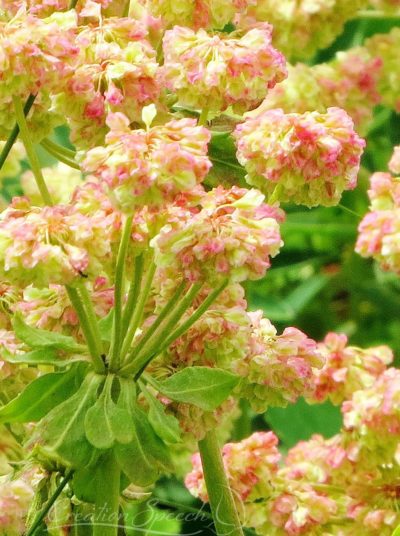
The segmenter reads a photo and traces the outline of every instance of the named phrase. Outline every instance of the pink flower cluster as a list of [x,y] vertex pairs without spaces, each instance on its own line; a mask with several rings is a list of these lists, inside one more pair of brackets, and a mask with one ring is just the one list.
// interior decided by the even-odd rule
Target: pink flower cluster
[[393,360],[393,353],[389,347],[385,346],[363,349],[357,347],[347,346],[347,336],[334,333],[328,333],[323,342],[318,345],[318,349],[325,360],[324,366],[319,370],[315,372],[315,392],[311,395],[311,400],[322,402],[328,398],[335,404],[340,404],[351,397],[353,392],[370,387]]
[[338,52],[334,59],[326,63],[321,63],[311,66],[307,64],[301,63],[288,67],[288,77],[269,92],[262,104],[250,114],[257,115],[262,111],[281,108],[287,113],[293,112],[302,113],[313,111],[324,113],[332,106],[343,108],[352,118],[359,133],[366,131],[373,117],[373,107],[381,102],[381,97],[378,91],[378,84],[381,74],[382,59],[374,57],[363,47],[358,47],[349,50]]
[[[394,177],[388,173],[377,172],[371,176],[371,187],[368,193],[370,200],[370,211],[365,215],[358,228],[359,233],[356,245],[356,252],[365,257],[373,257],[384,270],[400,273],[400,178]],[[391,161],[391,166],[395,171],[397,168],[397,150]]]
[[129,121],[123,114],[109,114],[107,121],[110,131],[106,137],[106,144],[87,151],[81,166],[87,172],[92,172],[105,182],[116,205],[124,211],[131,212],[136,206],[159,204],[174,200],[178,194],[192,191],[202,182],[211,166],[207,153],[207,146],[210,139],[209,130],[197,125],[195,119],[184,119],[171,121],[161,126],[155,126],[146,130],[130,130]]
[[[82,192],[76,192],[75,204],[40,208],[32,206],[25,198],[16,198],[12,206],[2,213],[0,220],[0,248],[1,254],[0,271],[4,279],[16,285],[26,286],[31,283],[39,287],[45,287],[50,284],[71,284],[75,280],[87,275],[96,276],[106,272],[112,258],[112,245],[118,238],[120,223],[120,216],[110,209],[91,210],[89,214],[85,214],[81,199],[90,191],[97,188],[88,183],[88,187],[82,187]],[[110,204],[103,193],[103,203]]]
[[327,206],[337,204],[344,190],[355,189],[361,156],[365,143],[355,132],[351,118],[340,108],[329,108],[325,114],[314,112],[302,114],[286,114],[280,109],[267,111],[248,119],[236,128],[237,154],[240,163],[245,166],[247,173],[246,179],[248,183],[259,188],[263,192],[277,200],[310,206],[323,205]]
[[249,279],[258,279],[264,276],[270,265],[269,259],[277,254],[282,243],[280,237],[278,220],[280,216],[275,209],[263,203],[264,196],[255,190],[247,190],[234,187],[228,191],[219,186],[205,195],[202,200],[202,210],[185,221],[178,221],[164,227],[154,241],[156,265],[175,273],[181,273],[190,281],[206,280],[210,282],[217,282],[228,278],[232,281],[239,282]]
[[268,90],[287,76],[284,57],[271,44],[271,25],[264,25],[236,35],[219,34],[209,35],[202,29],[196,33],[188,28],[177,26],[166,32],[163,40],[164,62],[162,69],[163,82],[170,91],[175,94],[180,105],[194,109],[204,109],[217,112],[224,110],[229,106],[233,106],[235,110],[243,111],[254,108],[263,100]]

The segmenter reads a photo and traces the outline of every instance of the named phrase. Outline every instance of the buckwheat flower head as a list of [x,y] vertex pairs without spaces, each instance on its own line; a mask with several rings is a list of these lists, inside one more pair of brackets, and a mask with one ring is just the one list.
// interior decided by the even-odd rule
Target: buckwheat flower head
[[88,271],[93,275],[100,275],[112,254],[111,243],[117,231],[113,228],[113,220],[101,214],[95,214],[91,217],[78,212],[73,206],[59,205],[41,208],[31,206],[25,198],[15,198],[13,205],[0,215],[0,272],[3,278],[17,285],[25,286],[30,283],[38,287],[46,286],[51,283],[58,284],[70,284]]
[[[271,479],[278,469],[278,463],[281,457],[277,448],[278,439],[273,432],[255,432],[249,437],[237,443],[226,443],[222,450],[223,461],[234,497],[238,501],[245,502],[268,496],[271,491]],[[192,458],[193,469],[186,477],[185,482],[186,486],[195,497],[199,497],[204,501],[208,501],[200,455],[196,453]]]
[[[80,330],[79,320],[77,315],[69,300],[65,286],[52,284],[45,288],[36,288],[31,285],[24,289],[21,299],[15,303],[12,307],[13,312],[21,314],[28,325],[39,328],[74,336],[78,340],[84,340],[83,335]],[[113,288],[104,277],[99,277],[92,281],[86,283],[91,296],[96,314],[100,318],[104,318],[113,306]]]
[[240,32],[232,35],[222,34],[208,34],[202,29],[196,32],[188,28],[177,26],[165,33],[163,44],[165,61],[162,70],[163,81],[168,89],[177,96],[179,104],[186,107],[217,112],[223,111],[229,106],[233,106],[235,110],[244,111],[251,109],[258,105],[266,95],[268,90],[286,77],[285,57],[271,45],[271,25],[265,24],[244,33]]
[[376,34],[365,42],[365,46],[369,52],[374,57],[379,58],[382,63],[381,74],[378,83],[378,90],[382,97],[383,104],[400,112],[400,78],[397,67],[398,52],[400,48],[400,28],[394,28],[387,34]]
[[0,482],[0,534],[7,536],[18,536],[24,533],[26,528],[25,523],[25,519],[34,496],[34,491],[30,484],[22,479],[15,480],[3,479]]
[[239,18],[239,24],[243,26],[251,25],[256,21],[266,21],[274,26],[274,45],[291,59],[311,58],[318,49],[328,47],[342,31],[345,22],[355,16],[359,8],[366,5],[368,0],[355,0],[350,2],[346,0],[260,0],[250,4],[245,17]]
[[[82,183],[82,172],[60,162],[53,167],[42,168],[42,173],[47,186],[53,201],[57,204],[65,204],[69,202],[76,187]],[[28,170],[23,173],[21,177],[21,185],[24,195],[29,198],[30,202],[36,206],[40,206],[44,203],[37,186],[35,178],[32,171]]]
[[21,11],[9,22],[0,22],[0,115],[1,135],[5,137],[14,124],[14,119],[10,111],[13,96],[19,96],[24,102],[29,94],[37,94],[40,90],[41,96],[35,106],[47,98],[50,92],[56,92],[72,72],[79,49],[75,42],[76,26],[76,17],[72,11],[65,13],[57,13],[46,19],[39,19],[29,14],[25,14]]
[[160,204],[166,201],[171,201],[181,192],[189,192],[202,182],[211,166],[207,153],[207,146],[210,139],[210,132],[203,127],[197,126],[195,119],[184,119],[171,121],[161,126],[155,126],[147,130],[130,130],[127,118],[121,114],[113,114],[106,120],[111,129],[106,138],[106,145],[93,148],[86,153],[82,165],[83,170],[93,173],[105,181],[116,205],[124,211],[131,212],[137,205],[150,204]]
[[358,236],[355,249],[357,253],[364,257],[372,257],[379,263],[383,270],[391,271],[396,273],[400,273],[400,207],[386,210],[378,210],[370,212],[365,215],[358,228]]
[[280,109],[267,111],[254,118],[247,119],[236,128],[237,155],[240,163],[245,166],[247,172],[246,179],[249,184],[257,187],[268,196],[274,195],[278,200],[303,204],[310,207],[318,205],[330,206],[338,203],[344,190],[355,189],[361,156],[365,143],[355,132],[351,118],[340,108],[329,108],[325,114],[314,112],[299,114],[286,114]]
[[260,107],[249,114],[255,116],[260,112],[277,108],[281,108],[287,113],[295,112],[302,113],[313,111],[324,113],[332,106],[343,108],[352,118],[359,133],[366,131],[373,116],[373,107],[381,101],[381,97],[378,91],[378,84],[382,63],[379,58],[375,58],[362,46],[345,51],[338,52],[332,61],[311,66],[301,63],[288,67],[288,78],[270,90]]
[[304,396],[314,391],[315,368],[320,368],[323,364],[323,359],[317,348],[317,343],[295,328],[286,328],[282,334],[278,336],[274,327],[267,319],[263,318],[261,312],[251,313],[252,329],[250,348],[246,357],[242,363],[238,362],[239,367],[237,373],[244,376],[245,380],[242,384],[242,395],[249,400],[254,410],[260,412],[264,411],[270,406],[285,406],[296,401],[300,396]]
[[79,62],[72,76],[53,102],[53,109],[61,113],[66,117],[71,128],[71,140],[80,150],[104,143],[104,137],[108,130],[106,123],[107,114],[115,112],[123,112],[131,122],[140,122],[143,107],[158,101],[160,90],[157,78],[158,66],[156,59],[156,52],[148,40],[148,29],[139,21],[127,18],[109,18],[94,24],[84,26],[76,39],[80,49]]
[[395,147],[394,146],[394,151],[390,161],[389,162],[389,169],[393,174],[400,175],[400,145]]
[[[368,191],[368,195],[370,200],[370,206],[371,210],[388,210],[400,207],[400,178],[394,177],[389,173],[377,172],[370,177],[370,187]],[[396,152],[391,162],[394,167],[395,164]]]
[[381,374],[370,388],[356,391],[351,400],[344,402],[342,408],[345,429],[353,433],[361,445],[371,450],[379,448],[382,458],[382,464],[388,458],[392,460],[395,455],[399,456],[398,445],[400,434],[400,371],[394,368],[390,368]]
[[180,0],[176,1],[166,0],[150,0],[148,7],[154,15],[161,16],[165,25],[170,28],[176,25],[186,26],[198,30],[199,28],[212,29],[223,29],[225,25],[233,21],[238,12],[243,11],[247,6],[249,0]]
[[278,220],[279,216],[274,209],[263,203],[264,196],[256,190],[247,190],[234,187],[228,191],[219,187],[207,193],[202,202],[203,208],[195,215],[185,221],[178,221],[174,224],[166,225],[152,242],[155,249],[155,262],[161,268],[167,268],[174,275],[181,274],[191,282],[205,280],[211,284],[228,278],[233,282],[240,282],[249,279],[255,280],[263,277],[270,265],[270,258],[277,254],[282,243],[280,237]]
[[393,362],[393,353],[388,346],[381,346],[365,349],[347,346],[347,336],[334,333],[328,333],[323,342],[318,345],[319,350],[325,359],[325,365],[315,373],[315,391],[311,398],[321,403],[328,398],[335,404],[340,404],[345,400],[350,399],[353,393],[358,390],[371,387],[376,379],[386,370],[386,366]]

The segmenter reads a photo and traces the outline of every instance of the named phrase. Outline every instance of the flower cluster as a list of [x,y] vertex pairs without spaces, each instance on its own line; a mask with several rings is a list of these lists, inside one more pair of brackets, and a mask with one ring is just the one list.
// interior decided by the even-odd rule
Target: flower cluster
[[312,396],[316,401],[321,402],[329,398],[336,404],[340,404],[345,400],[349,399],[354,391],[367,388],[373,384],[377,377],[381,375],[393,359],[393,352],[386,346],[364,349],[347,346],[347,336],[334,333],[329,333],[317,347],[326,360],[324,366],[316,372],[315,383],[315,392]]
[[201,28],[222,30],[227,24],[231,23],[239,12],[243,12],[250,0],[180,0],[176,1],[166,0],[149,0],[149,8],[152,14],[161,17],[166,27],[171,28],[176,25],[183,25],[197,30]]
[[309,338],[302,332],[295,327],[286,328],[282,334],[278,336],[275,327],[259,313],[250,313],[252,331],[248,354],[237,366],[237,372],[245,377],[242,387],[242,395],[248,399],[255,410],[260,412],[264,411],[270,406],[280,406],[284,407],[289,403],[293,403],[301,396],[307,396],[313,392],[316,375],[316,370],[323,366],[324,360],[318,349],[316,342]]
[[219,187],[205,195],[201,202],[203,209],[185,221],[181,220],[165,226],[153,241],[157,265],[166,268],[173,273],[182,273],[189,281],[206,280],[210,282],[223,280],[228,278],[235,283],[250,279],[255,280],[264,276],[270,265],[269,258],[275,256],[282,245],[276,211],[271,207],[263,203],[264,196],[254,189],[249,191],[235,187],[228,191]]
[[107,121],[110,131],[106,137],[106,144],[89,150],[85,155],[82,166],[85,171],[92,172],[106,183],[117,206],[125,211],[130,212],[137,206],[159,204],[174,200],[179,193],[192,191],[203,181],[211,165],[207,155],[207,145],[210,139],[210,134],[206,128],[196,125],[195,119],[184,119],[171,121],[161,126],[155,126],[146,130],[130,130],[129,121],[123,114],[110,114]]
[[400,47],[400,28],[393,28],[389,34],[377,34],[366,41],[365,46],[371,55],[377,58],[382,62],[381,75],[378,82],[378,90],[381,95],[384,104],[398,111],[400,110],[400,101],[399,97],[400,85],[400,79],[397,67],[397,53]]
[[[42,169],[42,173],[49,191],[53,200],[57,204],[66,204],[71,201],[72,194],[75,190],[82,182],[82,174],[79,170],[74,169],[63,163],[59,162],[56,166]],[[33,172],[29,170],[23,173],[21,177],[21,185],[24,195],[29,198],[32,205],[37,206],[43,205],[43,200],[39,191]]]
[[[394,177],[389,173],[385,173],[377,172],[371,176],[371,187],[368,193],[370,200],[370,211],[364,217],[359,226],[359,234],[356,245],[356,251],[361,255],[365,257],[372,257],[377,260],[383,269],[395,272],[400,274],[400,178]],[[397,168],[397,150],[391,161],[391,166],[395,171]]]
[[267,21],[274,26],[274,45],[291,59],[311,58],[318,49],[328,47],[341,32],[345,22],[355,16],[359,9],[368,4],[368,0],[354,0],[350,2],[346,0],[262,0],[251,3],[244,17],[239,17],[240,24],[245,26],[261,21]]
[[7,137],[14,124],[14,119],[10,112],[10,108],[13,104],[12,97],[20,97],[24,102],[30,94],[35,95],[41,92],[34,107],[34,113],[31,122],[35,132],[42,137],[54,126],[45,113],[49,110],[49,95],[59,90],[65,80],[72,72],[79,49],[75,41],[77,27],[76,18],[73,12],[55,14],[47,19],[39,19],[30,14],[26,14],[21,11],[9,22],[0,22],[0,62],[1,80],[0,103],[0,137]]
[[245,166],[247,173],[246,179],[249,184],[257,187],[269,196],[281,201],[290,201],[312,207],[319,204],[327,206],[337,204],[343,191],[355,188],[361,155],[366,143],[354,132],[352,119],[340,108],[329,108],[325,114],[314,112],[302,114],[286,114],[280,109],[266,111],[255,117],[249,118],[237,127],[235,133],[238,148],[237,155],[241,164]]
[[[341,536],[353,536],[358,534],[391,536],[400,519],[397,507],[398,483],[400,478],[398,441],[400,430],[399,371],[393,368],[383,371],[360,388],[354,383],[352,394],[350,383],[346,395],[348,399],[343,403],[344,427],[340,433],[327,440],[318,434],[290,449],[282,465],[278,466],[276,439],[271,432],[265,433],[260,432],[236,444],[227,444],[223,449],[223,457],[233,494],[238,504],[238,511],[245,526],[254,528],[258,535],[294,536],[314,534],[337,534]],[[193,470],[186,476],[186,485],[193,495],[208,501],[199,454],[192,458]],[[260,443],[269,445],[269,450],[265,451],[260,448]],[[344,346],[345,339],[330,342]],[[366,362],[366,370],[370,370],[370,362]]]
[[271,44],[271,25],[265,24],[244,33],[240,32],[237,36],[222,34],[208,34],[202,29],[196,32],[188,28],[177,26],[166,32],[163,42],[163,48],[165,60],[162,69],[163,82],[170,91],[175,94],[181,106],[218,112],[224,110],[229,106],[233,106],[235,110],[244,111],[254,108],[264,99],[268,90],[287,76],[284,57]]
[[373,117],[372,108],[381,101],[381,97],[378,91],[378,83],[380,79],[382,60],[378,57],[373,57],[364,47],[358,47],[349,50],[338,52],[332,61],[311,66],[303,63],[298,63],[293,66],[288,66],[288,78],[269,92],[260,107],[249,114],[256,116],[259,112],[278,108],[282,108],[287,113],[293,112],[302,113],[311,111],[326,112],[328,108],[334,106],[342,108],[352,117],[358,132],[366,131]]
[[31,206],[26,198],[16,198],[13,204],[2,213],[0,220],[0,244],[1,256],[0,271],[4,279],[16,285],[26,286],[31,283],[40,288],[49,284],[70,284],[85,275],[95,276],[104,273],[112,258],[112,244],[118,239],[119,215],[111,210],[98,209],[87,216],[81,208],[79,198],[81,194],[78,190],[75,205],[59,205],[42,208]]
[[[256,432],[246,439],[239,443],[229,443],[224,446],[222,452],[224,465],[230,482],[234,483],[235,498],[238,502],[255,500],[260,497],[268,496],[271,491],[271,478],[278,472],[278,463],[281,457],[277,448],[278,440],[273,432]],[[186,477],[185,484],[192,494],[204,501],[208,500],[207,491],[205,487],[204,478],[200,456],[197,452],[192,458],[193,469]]]
[[5,535],[10,536],[18,536],[24,533],[25,529],[25,518],[32,501],[34,494],[32,487],[24,479],[20,479],[12,481],[8,480],[0,481],[0,532]]
[[78,61],[73,74],[64,84],[53,103],[53,109],[64,115],[67,119],[72,130],[71,139],[79,148],[87,148],[103,143],[107,131],[106,120],[108,114],[112,112],[123,112],[131,122],[140,122],[143,107],[152,103],[157,102],[160,90],[157,80],[158,65],[156,61],[156,53],[148,39],[148,30],[144,24],[134,19],[111,18],[104,20],[101,17],[98,23],[83,27],[76,39],[76,43],[79,49]]

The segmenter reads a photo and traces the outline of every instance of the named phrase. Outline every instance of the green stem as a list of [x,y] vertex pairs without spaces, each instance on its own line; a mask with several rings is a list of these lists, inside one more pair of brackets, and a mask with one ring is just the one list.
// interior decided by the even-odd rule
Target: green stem
[[123,344],[121,352],[121,360],[123,360],[129,351],[136,332],[143,318],[144,310],[151,288],[156,268],[153,260],[151,260],[143,284],[142,288],[139,294],[137,303],[136,303],[132,318],[129,325]]
[[97,373],[103,373],[105,369],[104,364],[101,358],[101,355],[98,350],[95,337],[87,314],[80,297],[76,289],[66,285],[66,289],[70,300],[78,316],[81,328],[86,340],[93,363],[94,369]]
[[133,372],[137,375],[144,368],[149,361],[151,359],[160,353],[158,350],[182,316],[187,310],[200,290],[202,284],[193,284],[192,286],[180,303],[175,309],[162,329],[157,335],[156,339],[152,343],[150,348],[146,352],[139,355],[132,361],[132,352],[128,357],[126,365],[121,370],[125,372]]
[[103,356],[104,352],[100,329],[97,318],[90,295],[86,286],[84,282],[81,281],[78,285],[78,289],[87,314],[88,319],[90,323],[93,334],[95,338],[96,348],[99,356]]
[[168,315],[169,313],[173,312],[175,307],[185,288],[187,282],[182,282],[177,289],[171,298],[158,314],[156,319],[151,325],[146,332],[141,338],[139,342],[134,349],[134,350],[130,355],[130,359],[133,359],[138,356],[149,340],[151,344],[151,338],[163,321]]
[[74,9],[76,7],[78,0],[71,0],[68,7],[69,10]]
[[73,160],[75,159],[76,155],[76,151],[68,148],[48,138],[44,138],[41,143],[53,149],[57,152],[62,154],[67,157]]
[[140,287],[143,274],[143,254],[138,255],[140,256],[135,257],[134,266],[134,271],[129,290],[123,314],[122,323],[122,337],[124,338],[129,326],[134,310],[136,302],[137,304],[138,296],[140,291]]
[[198,443],[203,469],[206,486],[213,517],[216,532],[218,536],[243,536],[243,532],[234,500],[225,471],[221,452],[215,430],[212,430],[206,434],[205,438]]
[[208,310],[211,305],[226,287],[230,281],[226,280],[212,292],[209,295],[190,317],[169,336],[161,348],[160,352],[164,351],[166,348],[182,335]]
[[131,215],[125,220],[122,236],[119,247],[117,258],[115,273],[114,302],[114,309],[113,330],[110,351],[110,370],[117,370],[119,363],[119,354],[122,342],[122,308],[125,284],[125,265],[128,251],[133,219],[133,215]]
[[26,536],[33,536],[42,523],[57,499],[60,495],[65,487],[73,476],[73,471],[69,469],[66,473],[64,477],[53,494],[48,500],[41,511],[37,514],[30,528],[26,534]]
[[[17,139],[19,132],[19,128],[18,124],[15,124],[6,142],[0,155],[0,171],[3,166],[14,144]],[[30,94],[25,104],[23,110],[25,118],[32,107],[36,97],[36,95]]]
[[107,476],[107,482],[101,482],[96,488],[96,496],[93,523],[93,536],[118,536],[119,520],[120,478],[121,474],[119,467],[112,453],[103,460],[103,471]]
[[199,116],[198,123],[198,125],[203,125],[203,126],[207,124],[207,120],[209,111],[208,108],[203,108]]
[[46,205],[54,205],[42,174],[40,163],[34,148],[29,132],[24,112],[20,98],[17,96],[13,96],[13,101],[17,123],[19,128],[21,138],[23,142],[30,164],[33,174],[37,183],[38,188]]
[[[65,164],[74,169],[80,170],[80,166],[71,158],[55,148],[52,143],[51,145],[49,140],[43,139],[40,144],[48,153],[61,162]],[[58,144],[53,144],[56,145]]]

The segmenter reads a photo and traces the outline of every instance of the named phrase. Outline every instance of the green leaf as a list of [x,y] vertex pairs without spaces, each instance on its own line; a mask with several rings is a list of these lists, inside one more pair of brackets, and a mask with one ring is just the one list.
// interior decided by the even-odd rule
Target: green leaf
[[29,326],[23,321],[20,315],[15,315],[13,319],[13,326],[16,337],[33,349],[40,348],[52,348],[69,352],[81,353],[85,351],[86,347],[77,343],[73,337],[68,336],[58,333],[40,329]]
[[85,419],[85,426],[86,436],[89,442],[95,447],[99,449],[108,449],[112,447],[116,441],[123,444],[129,443],[133,438],[133,420],[128,410],[123,407],[121,403],[115,404],[112,398],[112,387],[114,379],[114,375],[109,375],[106,381],[105,388],[96,402],[87,412]]
[[41,364],[50,365],[61,368],[70,365],[74,362],[81,361],[89,361],[88,359],[80,355],[71,356],[67,359],[63,359],[59,357],[56,350],[50,346],[45,348],[41,348],[22,354],[6,354],[4,357],[5,361],[16,364],[41,365]]
[[79,390],[72,397],[55,407],[41,422],[37,428],[37,436],[43,446],[44,453],[51,457],[68,464],[75,468],[85,466],[93,462],[93,458],[99,454],[86,439],[84,424],[86,413],[96,402],[98,389],[104,381],[104,377],[92,373],[87,375]]
[[296,404],[290,405],[286,408],[271,408],[265,413],[264,417],[266,421],[277,434],[286,448],[290,448],[296,444],[299,440],[307,440],[314,434],[321,434],[326,437],[330,437],[339,432],[342,422],[340,409],[328,402],[323,404],[313,405],[308,404],[301,398]]
[[134,439],[127,445],[116,444],[115,451],[116,459],[121,469],[133,484],[145,487],[155,482],[161,468],[167,470],[171,470],[171,464],[169,451],[161,440],[155,433],[149,422],[145,413],[136,407],[133,415],[134,425]]
[[393,536],[400,536],[400,524],[394,531],[392,535]]
[[239,377],[221,369],[204,367],[191,367],[178,372],[162,382],[155,383],[155,386],[165,395],[172,400],[192,404],[197,406],[207,411],[213,411],[225,400],[240,381]]
[[0,409],[0,422],[6,422],[10,423],[15,422],[37,422],[56,406],[57,406],[73,394],[76,390],[75,373],[76,369],[73,367],[66,372],[56,373],[52,373],[41,376],[29,384],[19,396]]
[[162,439],[168,443],[176,443],[180,441],[181,432],[180,430],[179,421],[172,415],[166,414],[164,405],[156,398],[141,384],[142,391],[149,405],[149,411],[148,415],[149,421],[157,435]]
[[96,461],[96,463],[88,467],[82,467],[77,469],[74,473],[72,481],[72,486],[75,496],[81,501],[90,503],[94,503],[96,498],[96,490],[107,483],[108,478],[106,470],[108,469],[105,463],[112,453],[108,451],[100,456]]

